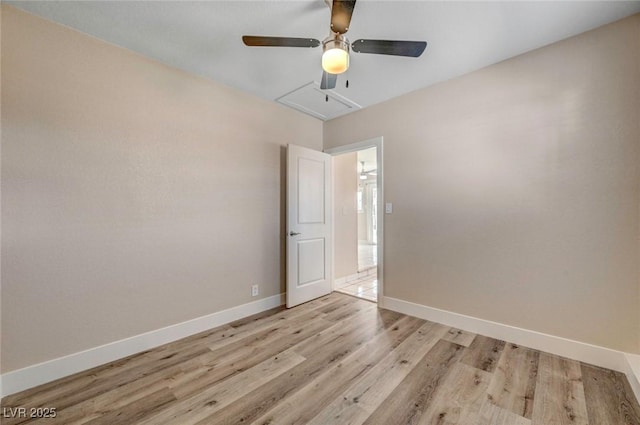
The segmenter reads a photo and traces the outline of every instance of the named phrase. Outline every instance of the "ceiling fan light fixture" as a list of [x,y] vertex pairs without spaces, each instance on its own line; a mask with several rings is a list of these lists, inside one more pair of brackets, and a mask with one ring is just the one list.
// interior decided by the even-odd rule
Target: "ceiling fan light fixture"
[[346,71],[349,66],[349,44],[347,39],[339,34],[328,38],[323,43],[322,67],[325,72],[332,74],[340,74]]
[[361,172],[359,176],[360,179],[362,180],[366,180],[367,178],[367,176],[364,169],[365,165],[365,161],[360,161],[361,165]]

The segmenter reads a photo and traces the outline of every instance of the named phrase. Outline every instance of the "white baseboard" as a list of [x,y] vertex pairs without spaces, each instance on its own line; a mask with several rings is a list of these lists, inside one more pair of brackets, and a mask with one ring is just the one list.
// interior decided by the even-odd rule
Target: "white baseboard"
[[364,277],[372,275],[377,273],[377,266],[372,266],[362,270],[350,275],[340,277],[335,279],[335,285],[340,285],[360,279]]
[[626,372],[629,382],[637,398],[640,402],[640,355],[634,354],[626,353],[626,357],[628,362],[628,369]]
[[618,371],[626,374],[636,396],[640,401],[640,356],[626,353],[590,344],[499,323],[393,298],[389,297],[382,297],[381,307],[416,317],[454,327],[467,331],[502,340],[590,364]]
[[12,394],[79,372],[141,352],[164,344],[220,326],[233,321],[283,305],[285,301],[285,294],[279,294],[234,307],[184,322],[117,341],[6,373],[0,376],[0,397]]

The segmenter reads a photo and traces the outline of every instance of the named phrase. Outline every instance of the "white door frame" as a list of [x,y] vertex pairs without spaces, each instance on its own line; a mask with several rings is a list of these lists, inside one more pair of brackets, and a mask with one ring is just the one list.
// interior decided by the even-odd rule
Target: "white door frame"
[[[384,291],[384,213],[384,191],[383,160],[383,136],[374,138],[338,147],[326,149],[323,151],[333,156],[354,152],[374,147],[376,148],[377,174],[377,209],[378,213],[377,220],[377,249],[378,259],[377,264],[378,296],[378,307],[384,307],[382,303]],[[335,236],[334,219],[332,222],[332,238],[334,244],[336,239]],[[335,289],[335,271],[332,269],[332,289]],[[335,250],[332,245],[332,251],[333,263],[335,263]],[[334,183],[332,180],[332,199],[334,194]]]

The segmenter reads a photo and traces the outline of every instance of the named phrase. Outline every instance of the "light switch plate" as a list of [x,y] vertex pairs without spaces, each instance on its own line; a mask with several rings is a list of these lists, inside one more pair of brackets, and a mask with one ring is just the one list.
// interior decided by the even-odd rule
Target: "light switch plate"
[[386,204],[385,202],[385,213],[388,214],[392,214],[393,210],[393,206],[391,202],[387,202]]

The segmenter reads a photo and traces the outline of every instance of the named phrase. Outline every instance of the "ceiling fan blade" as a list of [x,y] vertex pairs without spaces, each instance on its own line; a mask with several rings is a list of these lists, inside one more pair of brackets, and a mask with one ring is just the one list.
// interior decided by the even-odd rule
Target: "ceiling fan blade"
[[324,90],[327,89],[332,89],[336,87],[337,78],[337,74],[332,74],[328,73],[325,71],[323,71],[320,88]]
[[352,48],[354,52],[362,53],[379,54],[412,57],[418,57],[422,54],[428,44],[423,41],[411,41],[389,40],[371,40],[359,39],[352,43]]
[[320,41],[316,39],[306,38],[279,37],[259,36],[252,36],[244,35],[242,39],[245,45],[259,47],[309,47],[307,48],[317,47],[320,45]]
[[331,11],[331,30],[336,33],[343,34],[347,32],[349,28],[352,15],[355,6],[356,0],[333,0]]

